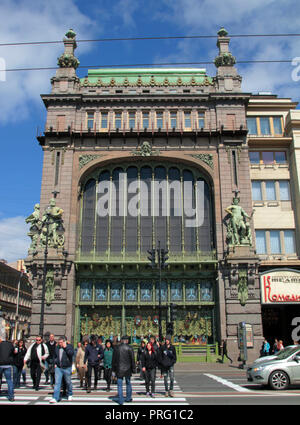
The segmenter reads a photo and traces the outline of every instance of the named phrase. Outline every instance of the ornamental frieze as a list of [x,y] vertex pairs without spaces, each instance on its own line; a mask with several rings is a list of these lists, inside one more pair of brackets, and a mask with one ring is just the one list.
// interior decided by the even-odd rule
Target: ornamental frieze
[[99,157],[100,157],[100,155],[84,154],[79,157],[79,168],[81,169],[85,166],[90,162]]
[[202,161],[208,165],[211,169],[214,169],[214,165],[213,156],[212,154],[208,154],[202,153],[200,154],[193,154],[189,156],[193,156],[192,157]]

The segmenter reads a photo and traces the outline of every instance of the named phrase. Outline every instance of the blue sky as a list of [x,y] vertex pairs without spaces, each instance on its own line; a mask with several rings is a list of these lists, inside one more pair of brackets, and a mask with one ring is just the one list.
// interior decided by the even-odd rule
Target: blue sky
[[[90,1],[65,0],[46,2],[42,0],[2,0],[0,6],[1,16],[0,43],[11,42],[61,40],[68,29],[73,27],[79,39],[207,35],[215,35],[220,27],[224,26],[230,34],[270,34],[299,33],[300,23],[300,2],[296,0],[253,0],[249,1],[231,0],[97,0]],[[1,158],[0,175],[2,184],[0,195],[0,257],[10,262],[26,256],[30,240],[24,220],[33,210],[34,203],[39,202],[42,170],[43,153],[36,139],[37,128],[42,131],[45,121],[45,109],[39,94],[50,92],[50,78],[56,73],[54,71],[6,72],[4,81],[0,81],[0,116]],[[137,64],[143,63],[212,61],[217,54],[216,38],[208,39],[160,40],[90,43],[78,43],[76,54],[82,65]],[[243,90],[249,92],[269,91],[284,97],[291,97],[295,102],[300,100],[300,81],[293,81],[292,73],[297,71],[292,63],[237,65],[238,70],[243,79]],[[232,38],[230,48],[237,60],[271,60],[300,58],[300,37],[265,37],[261,38]],[[0,59],[4,60],[7,69],[33,67],[56,67],[58,57],[63,51],[63,44],[0,47]],[[206,68],[209,75],[214,76],[216,69],[209,64]],[[77,76],[82,77],[87,74],[87,69],[77,69]]]

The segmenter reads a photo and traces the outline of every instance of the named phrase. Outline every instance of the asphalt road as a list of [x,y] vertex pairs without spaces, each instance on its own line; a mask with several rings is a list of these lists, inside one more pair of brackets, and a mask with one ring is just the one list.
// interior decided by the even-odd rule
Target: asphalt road
[[221,365],[215,366],[204,365],[191,370],[176,370],[176,380],[188,403],[192,405],[272,405],[300,405],[300,385],[292,387],[285,391],[274,391],[264,387],[248,382],[246,376],[246,370],[239,369],[238,366]]

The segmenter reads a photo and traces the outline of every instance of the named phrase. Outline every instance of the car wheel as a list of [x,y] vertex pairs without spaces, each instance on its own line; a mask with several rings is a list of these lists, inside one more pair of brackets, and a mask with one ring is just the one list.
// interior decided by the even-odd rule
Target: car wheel
[[288,375],[285,372],[278,370],[276,371],[275,371],[270,375],[269,382],[270,387],[274,390],[284,390],[288,388],[289,384],[289,379]]

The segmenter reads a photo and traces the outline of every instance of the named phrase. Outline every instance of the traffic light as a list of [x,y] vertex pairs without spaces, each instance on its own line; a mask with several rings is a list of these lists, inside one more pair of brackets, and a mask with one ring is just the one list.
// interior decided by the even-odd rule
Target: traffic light
[[172,303],[170,305],[170,321],[173,323],[176,319],[177,309],[177,305]]
[[163,249],[162,248],[160,252],[161,256],[161,269],[163,269],[167,267],[169,265],[165,262],[170,258],[167,255],[169,251],[170,250]]
[[155,258],[155,249],[150,249],[152,250],[147,250],[147,251],[149,255],[147,258],[148,258],[151,263],[150,266],[154,269],[156,267]]
[[172,324],[172,322],[168,322],[166,328],[166,333],[167,335],[171,335],[172,336],[174,332],[173,322]]

